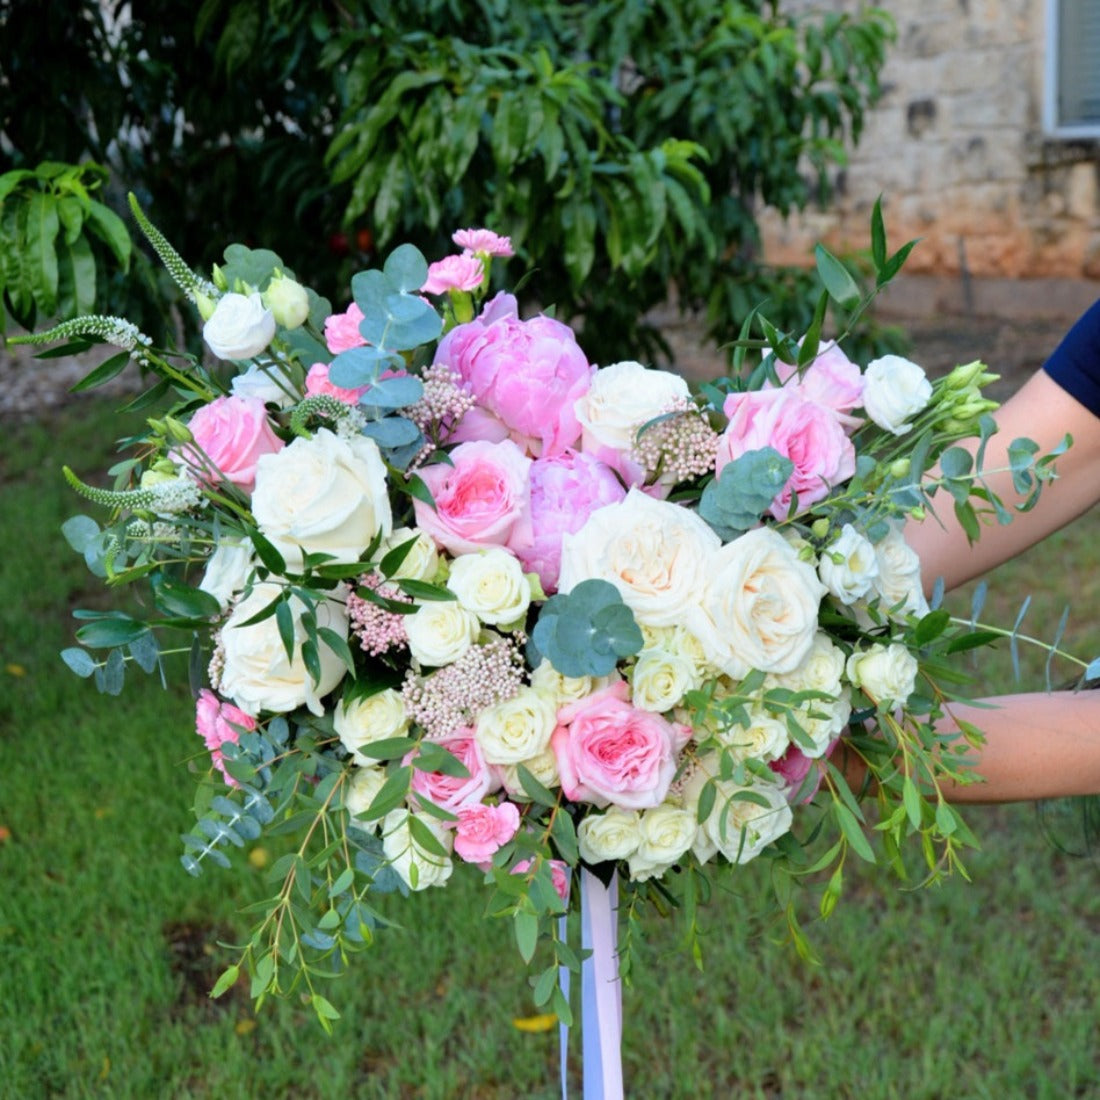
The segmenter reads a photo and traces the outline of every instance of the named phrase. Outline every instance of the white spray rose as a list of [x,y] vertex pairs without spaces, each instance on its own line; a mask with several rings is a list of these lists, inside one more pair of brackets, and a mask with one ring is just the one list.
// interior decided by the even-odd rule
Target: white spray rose
[[809,650],[801,663],[789,672],[769,677],[765,684],[788,688],[796,691],[809,690],[838,695],[842,687],[841,679],[844,673],[846,657],[844,653],[825,632],[817,632]]
[[506,625],[518,622],[526,613],[531,601],[531,589],[519,560],[503,548],[496,547],[482,551],[460,555],[451,564],[447,586],[456,596],[460,604],[476,615],[481,622],[491,625]]
[[360,751],[365,745],[390,738],[404,736],[408,731],[410,723],[402,695],[393,689],[386,689],[369,696],[357,698],[350,702],[345,698],[338,703],[333,716],[334,729],[344,748],[350,753],[355,764],[363,766],[375,763],[374,758],[363,755]]
[[819,576],[826,587],[836,598],[846,605],[867,594],[878,574],[878,563],[874,545],[850,524],[844,524],[839,536],[822,552],[818,567]]
[[772,672],[786,672],[796,668],[809,651],[817,631],[819,603],[826,590],[810,564],[800,561],[794,550],[772,527],[758,527],[726,544],[712,556],[699,603],[681,611],[688,627],[700,640],[709,662],[736,680],[754,669]]
[[869,363],[864,374],[863,407],[872,421],[880,427],[896,436],[910,431],[913,425],[907,421],[925,408],[932,396],[932,387],[923,369],[908,359],[895,355],[887,355]]
[[252,544],[248,539],[226,538],[219,541],[207,563],[199,588],[217,599],[224,611],[233,597],[244,589],[254,568]]
[[432,538],[420,530],[407,527],[401,527],[393,530],[380,544],[377,556],[379,563],[388,552],[415,539],[391,579],[404,579],[430,581],[434,579],[439,567],[439,555]]
[[664,713],[676,707],[688,692],[700,686],[701,678],[696,667],[686,657],[661,649],[645,649],[639,654],[630,677],[632,689],[632,702],[635,707],[655,713]]
[[918,663],[906,646],[896,643],[892,643],[886,646],[876,644],[867,649],[852,654],[848,659],[846,666],[847,675],[854,686],[860,688],[880,706],[890,708],[903,705],[915,688],[918,671]]
[[289,330],[299,328],[309,316],[309,300],[307,291],[299,282],[281,273],[272,278],[262,296],[263,302],[271,312],[277,324]]
[[203,337],[213,353],[222,360],[244,360],[258,355],[268,347],[276,331],[275,317],[263,304],[260,293],[249,294],[227,293],[218,300],[213,313],[203,326]]
[[749,725],[735,725],[718,732],[718,738],[729,751],[735,761],[750,759],[769,761],[777,759],[784,754],[790,743],[787,727],[783,721],[761,708],[755,707],[749,711]]
[[641,881],[660,875],[669,869],[691,849],[697,830],[695,812],[669,803],[665,803],[641,814],[638,849],[629,857],[629,872],[632,880]]
[[404,621],[410,654],[423,666],[438,667],[450,664],[462,656],[478,637],[480,624],[476,616],[455,601],[441,601],[422,604],[414,614],[405,617]]
[[[705,863],[719,853],[732,862],[747,863],[758,855],[769,844],[790,830],[793,816],[782,786],[757,779],[750,788],[743,788],[733,783],[719,780],[715,781],[716,793],[713,807],[707,819],[699,825],[692,849],[700,863]],[[699,793],[708,776],[698,771],[689,782],[693,792],[688,802],[697,806]],[[767,805],[737,797],[747,790],[767,801]]]
[[628,858],[636,851],[641,839],[641,814],[637,811],[613,807],[602,813],[589,813],[583,818],[578,827],[577,834],[579,851],[582,859],[589,863],[615,861]]
[[387,774],[383,767],[376,764],[374,766],[356,767],[352,772],[346,787],[344,797],[344,807],[354,820],[354,824],[363,831],[376,832],[382,823],[376,819],[368,821],[357,817],[368,810],[386,782]]
[[548,747],[537,755],[510,765],[496,766],[503,786],[510,797],[518,801],[527,800],[529,797],[523,786],[518,770],[520,764],[540,783],[546,788],[551,789],[560,785],[560,778],[557,765],[557,757],[552,748]]
[[530,676],[531,686],[548,696],[558,705],[576,702],[592,694],[620,678],[615,674],[602,677],[565,677],[544,658]]
[[875,547],[878,570],[873,582],[873,589],[887,609],[896,609],[896,613],[903,615],[911,613],[921,617],[928,612],[928,604],[923,593],[920,558],[904,538],[901,528],[892,526],[889,532]]
[[[221,646],[225,657],[221,678],[221,691],[247,713],[255,717],[260,711],[284,713],[304,704],[316,716],[325,713],[319,700],[340,682],[346,670],[343,661],[325,644],[318,645],[320,680],[314,683],[301,656],[300,643],[307,637],[300,619],[307,606],[295,595],[288,600],[294,629],[295,644],[293,660],[288,660],[274,614],[251,625],[241,625],[272,603],[283,591],[283,587],[270,581],[254,585],[249,594],[235,606],[221,631]],[[334,599],[324,599],[318,603],[315,610],[318,628],[329,628],[345,640],[348,635],[348,618],[343,604]]]
[[622,502],[597,509],[578,532],[563,536],[559,592],[566,593],[586,578],[599,578],[614,584],[640,624],[670,626],[682,621],[687,609],[696,604],[721,543],[717,535],[696,513],[676,504],[656,500],[633,488]]
[[296,403],[297,399],[295,387],[286,374],[279,366],[270,362],[252,363],[246,371],[235,376],[230,383],[230,391],[233,396],[258,399],[265,404],[272,404],[284,409]]
[[364,437],[343,438],[324,428],[309,438],[298,438],[276,453],[262,456],[257,462],[255,488],[252,499],[253,515],[262,533],[277,548],[291,569],[301,569],[304,553],[325,553],[338,563],[357,562],[377,534],[389,534],[393,524],[387,489],[386,470],[376,443]]
[[845,687],[833,702],[815,701],[795,712],[795,718],[803,730],[813,741],[812,747],[800,743],[799,748],[806,757],[813,759],[823,756],[828,747],[842,732],[847,725],[852,711],[849,690]]
[[[428,852],[417,844],[408,825],[409,811],[404,809],[396,809],[387,814],[383,822],[383,852],[392,867],[410,889],[417,891],[446,884],[451,875],[454,866],[450,857],[441,857],[433,852]],[[448,851],[451,847],[452,833],[444,824],[426,815],[418,815],[421,821]]]
[[475,730],[475,737],[488,764],[513,765],[540,755],[547,749],[556,724],[556,707],[554,701],[545,694],[532,687],[523,687],[513,696],[484,708],[478,715]]

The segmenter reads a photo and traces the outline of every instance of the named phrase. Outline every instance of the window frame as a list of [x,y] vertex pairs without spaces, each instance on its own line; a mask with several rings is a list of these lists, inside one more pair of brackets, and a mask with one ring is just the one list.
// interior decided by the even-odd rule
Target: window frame
[[[1046,0],[1045,38],[1047,47],[1045,51],[1044,68],[1043,127],[1046,135],[1054,139],[1073,140],[1100,138],[1100,108],[1094,122],[1066,124],[1060,121],[1058,105],[1059,93],[1059,80],[1062,64],[1059,39],[1060,27],[1060,7],[1074,0]],[[1087,3],[1091,0],[1076,0],[1080,3]]]

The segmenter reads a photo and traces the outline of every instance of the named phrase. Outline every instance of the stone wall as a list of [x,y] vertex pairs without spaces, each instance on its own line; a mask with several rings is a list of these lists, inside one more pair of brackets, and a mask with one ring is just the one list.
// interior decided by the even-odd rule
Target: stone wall
[[[881,194],[889,241],[895,245],[913,237],[923,238],[906,267],[907,273],[968,277],[1100,279],[1100,142],[1056,140],[1045,136],[1042,129],[1047,0],[887,0],[882,5],[896,20],[898,35],[881,74],[885,95],[870,116],[848,166],[837,173],[837,194],[826,212],[812,210],[786,222],[771,210],[762,213],[766,253],[776,263],[806,263],[815,240],[841,250],[867,247],[871,206]],[[786,9],[854,10],[858,5],[842,0],[786,0]]]

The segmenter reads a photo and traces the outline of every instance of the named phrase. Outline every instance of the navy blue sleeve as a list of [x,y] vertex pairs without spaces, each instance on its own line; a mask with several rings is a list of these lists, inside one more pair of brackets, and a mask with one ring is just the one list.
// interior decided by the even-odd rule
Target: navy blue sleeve
[[1098,301],[1076,322],[1043,366],[1044,371],[1066,391],[1095,415],[1100,416],[1100,301]]

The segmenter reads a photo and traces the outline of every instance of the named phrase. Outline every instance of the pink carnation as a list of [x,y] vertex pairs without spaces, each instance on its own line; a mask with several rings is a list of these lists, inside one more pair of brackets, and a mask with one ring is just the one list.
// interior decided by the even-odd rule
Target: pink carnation
[[816,774],[798,802],[803,803],[809,802],[816,794],[820,786],[825,770],[825,761],[831,754],[840,739],[835,739],[829,744],[821,758],[809,758],[797,745],[791,744],[782,757],[768,764],[769,768],[787,783],[787,801],[794,801],[811,770]]
[[364,314],[353,301],[344,313],[330,315],[324,322],[325,341],[330,352],[335,355],[353,348],[364,346],[368,343],[360,333],[359,326],[364,319]]
[[[563,860],[549,860],[553,886],[564,904],[568,904],[570,889],[568,866]],[[527,872],[532,864],[532,859],[525,859],[515,864],[512,870],[512,874],[522,874]]]
[[357,405],[360,396],[368,390],[369,385],[352,389],[337,386],[330,382],[329,377],[330,368],[328,364],[318,362],[312,365],[305,379],[305,390],[306,396],[326,395],[352,406]]
[[621,680],[577,702],[560,708],[551,743],[557,762],[563,794],[572,801],[589,802],[601,807],[611,804],[628,809],[655,808],[664,800],[676,771],[678,756],[691,731],[656,714],[634,708],[626,699],[628,686]]
[[[457,813],[460,807],[479,803],[488,794],[499,787],[499,777],[485,761],[472,729],[464,728],[436,743],[456,757],[466,768],[468,776],[460,777],[414,769],[411,782],[411,790],[449,812]],[[406,755],[402,763],[408,766],[418,755],[413,751]]]
[[452,290],[465,291],[473,291],[480,286],[484,278],[484,268],[481,260],[476,255],[464,253],[447,257],[430,265],[428,269],[428,277],[420,289],[425,293],[439,295]]
[[450,462],[420,467],[419,474],[433,496],[435,508],[419,500],[413,502],[417,526],[454,555],[496,545],[511,549],[531,543],[530,488],[530,461],[511,440],[498,443],[478,442],[461,443],[450,454]]
[[573,406],[588,391],[593,372],[570,327],[542,315],[526,321],[519,320],[516,300],[510,295],[496,295],[479,318],[450,330],[437,347],[434,362],[450,365],[468,385],[478,405],[506,426],[513,439],[531,454],[547,456],[563,452],[577,441],[582,431]]
[[283,441],[276,436],[267,416],[264,402],[258,398],[230,395],[217,398],[196,411],[188,425],[193,437],[193,444],[185,444],[181,449],[181,458],[206,483],[214,481],[218,474],[250,493],[254,487],[257,461],[264,455],[277,452],[283,448]]
[[472,253],[483,253],[489,256],[507,258],[515,254],[509,237],[503,237],[487,229],[462,229],[455,231],[452,235],[453,242],[460,247]]
[[724,410],[729,422],[718,443],[716,473],[729,462],[749,452],[770,447],[793,462],[794,469],[787,482],[774,499],[769,510],[776,519],[786,518],[793,493],[798,493],[799,508],[803,508],[827,496],[832,487],[849,479],[855,472],[855,450],[836,414],[830,409],[784,388],[731,394],[725,399]]
[[249,731],[256,729],[256,721],[233,704],[221,701],[210,689],[201,689],[196,702],[196,731],[203,739],[210,754],[213,766],[222,772],[228,786],[240,786],[226,770],[221,747],[227,742],[238,744],[241,729]]
[[464,861],[481,865],[486,868],[497,850],[513,838],[518,830],[520,822],[520,814],[516,805],[505,800],[498,805],[479,803],[462,805],[457,811],[458,822],[455,829],[454,850]]

